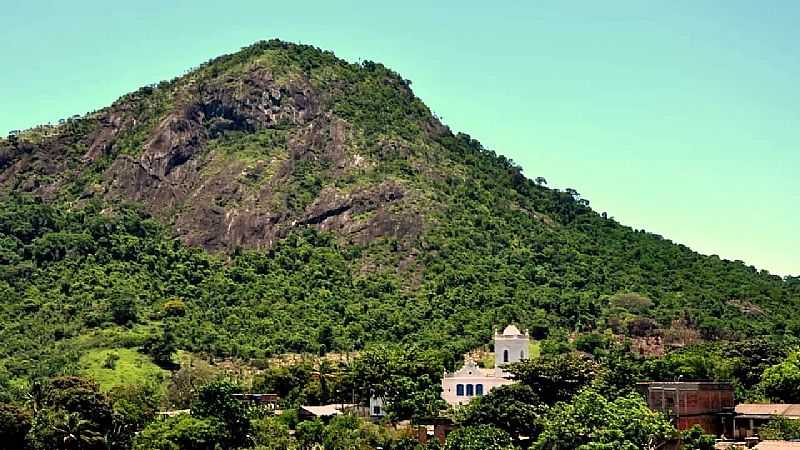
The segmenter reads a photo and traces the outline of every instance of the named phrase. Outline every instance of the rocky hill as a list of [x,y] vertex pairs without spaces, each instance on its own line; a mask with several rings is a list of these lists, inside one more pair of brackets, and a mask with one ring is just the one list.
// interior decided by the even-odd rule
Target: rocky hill
[[[312,47],[270,40],[212,60],[181,77],[128,94],[107,108],[51,127],[39,127],[0,139],[0,243],[0,292],[4,294],[1,337],[7,366],[20,367],[28,357],[45,360],[41,353],[85,346],[137,346],[165,318],[164,305],[179,298],[186,310],[175,315],[173,331],[181,348],[223,356],[262,357],[286,351],[353,350],[375,341],[412,341],[458,353],[488,340],[492,327],[512,320],[534,331],[538,338],[564,339],[566,334],[609,330],[618,335],[682,344],[695,339],[737,339],[752,335],[800,333],[800,283],[712,256],[703,256],[659,236],[626,227],[604,214],[597,214],[577,192],[549,189],[542,177],[532,182],[512,161],[445,127],[413,93],[409,82],[377,62],[350,63]],[[130,315],[117,317],[119,300],[128,305]]]

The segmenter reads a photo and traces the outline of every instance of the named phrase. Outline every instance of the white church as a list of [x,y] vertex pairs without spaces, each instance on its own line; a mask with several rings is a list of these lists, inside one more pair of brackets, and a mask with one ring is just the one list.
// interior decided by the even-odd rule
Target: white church
[[521,361],[529,358],[529,347],[530,339],[527,331],[523,333],[515,325],[509,325],[500,333],[495,331],[494,342],[495,367],[491,369],[480,368],[470,356],[465,356],[465,364],[460,370],[450,373],[445,372],[442,381],[442,397],[449,405],[460,405],[468,403],[473,397],[482,396],[498,386],[510,384],[515,382],[509,378],[510,374],[504,371],[503,367],[507,364]]

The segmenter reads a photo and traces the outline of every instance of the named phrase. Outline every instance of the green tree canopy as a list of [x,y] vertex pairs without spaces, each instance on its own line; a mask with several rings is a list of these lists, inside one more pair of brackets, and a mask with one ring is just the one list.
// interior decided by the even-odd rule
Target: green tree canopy
[[543,420],[543,430],[533,448],[539,450],[607,449],[655,449],[674,433],[674,429],[662,414],[651,410],[640,396],[634,394],[611,401],[591,389],[585,389],[574,397],[571,403],[560,402],[550,410]]
[[509,435],[504,431],[490,425],[476,425],[474,426],[468,426],[455,430],[448,435],[444,448],[446,450],[514,450],[515,448]]

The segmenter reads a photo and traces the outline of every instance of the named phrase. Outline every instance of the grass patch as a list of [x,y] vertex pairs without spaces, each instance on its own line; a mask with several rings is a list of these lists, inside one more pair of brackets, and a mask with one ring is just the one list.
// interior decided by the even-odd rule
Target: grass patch
[[533,340],[529,343],[529,355],[530,359],[538,358],[541,354],[541,345],[539,341]]
[[116,349],[99,349],[90,351],[80,358],[81,374],[95,380],[103,391],[108,391],[117,386],[131,384],[151,383],[161,385],[168,376],[168,372],[154,364],[147,356],[140,353],[134,349],[120,348]]

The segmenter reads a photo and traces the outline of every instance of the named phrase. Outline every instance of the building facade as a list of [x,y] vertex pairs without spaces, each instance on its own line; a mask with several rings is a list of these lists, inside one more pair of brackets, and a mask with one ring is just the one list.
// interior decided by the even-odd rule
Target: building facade
[[654,410],[662,412],[672,420],[677,429],[686,430],[698,424],[706,433],[722,436],[732,437],[734,428],[733,421],[735,400],[733,387],[730,383],[710,382],[679,382],[648,382],[638,383],[639,390],[645,395],[649,407]]
[[496,387],[513,383],[508,373],[502,369],[508,364],[521,361],[529,358],[529,349],[530,339],[527,332],[523,333],[515,325],[509,325],[501,332],[495,332],[494,343],[495,367],[492,369],[480,368],[470,356],[465,357],[465,365],[460,369],[451,373],[445,373],[442,379],[442,397],[449,405],[460,405],[467,404],[472,398],[484,395]]

